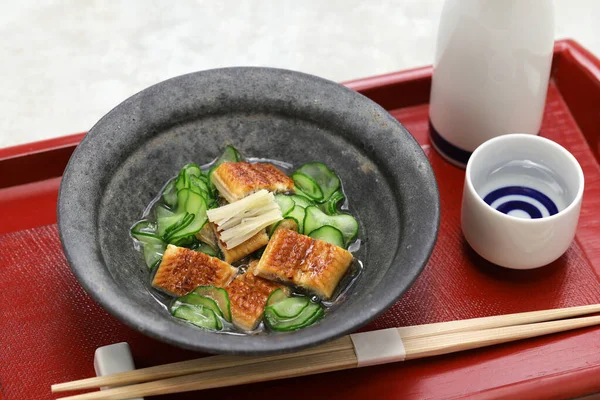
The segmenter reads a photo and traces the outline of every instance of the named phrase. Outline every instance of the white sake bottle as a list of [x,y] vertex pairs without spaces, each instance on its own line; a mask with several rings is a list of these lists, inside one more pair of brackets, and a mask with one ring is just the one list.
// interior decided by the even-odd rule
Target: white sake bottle
[[441,155],[456,166],[464,167],[471,153],[481,144],[487,140],[500,135],[512,133],[538,134],[542,120],[553,52],[554,36],[554,8],[551,0],[445,0],[438,33],[430,102],[430,136],[432,144]]

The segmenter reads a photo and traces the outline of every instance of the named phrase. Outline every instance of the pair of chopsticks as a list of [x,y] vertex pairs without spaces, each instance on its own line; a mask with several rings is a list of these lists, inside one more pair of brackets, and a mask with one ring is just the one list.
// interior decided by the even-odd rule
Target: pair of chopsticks
[[[242,356],[220,355],[158,366],[121,373],[52,385],[52,392],[119,386],[115,388],[62,398],[74,400],[109,399],[115,400],[154,395],[167,394],[275,380],[354,368],[362,366],[441,355],[581,328],[600,325],[600,316],[577,317],[600,312],[600,304],[522,313],[397,328],[349,335],[319,346],[294,353],[266,356]],[[395,354],[383,354],[382,350]],[[390,338],[390,343],[384,343]]]

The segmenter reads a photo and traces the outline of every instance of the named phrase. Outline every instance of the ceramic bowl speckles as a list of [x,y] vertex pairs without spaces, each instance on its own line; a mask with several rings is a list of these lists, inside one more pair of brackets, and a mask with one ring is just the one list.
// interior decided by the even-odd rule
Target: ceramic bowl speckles
[[[437,187],[430,165],[421,148],[403,126],[378,105],[361,95],[338,84],[313,76],[287,70],[241,67],[204,71],[177,77],[153,86],[129,98],[112,110],[93,127],[75,151],[64,174],[59,196],[58,215],[60,235],[67,258],[80,283],[93,298],[109,312],[128,325],[152,337],[185,348],[214,353],[250,354],[287,352],[318,344],[351,332],[371,321],[389,307],[407,290],[426,264],[435,242],[439,224],[439,201]],[[364,273],[325,318],[314,326],[284,334],[243,336],[204,331],[172,317],[152,295],[149,273],[129,236],[129,228],[141,215],[144,208],[166,182],[187,162],[206,163],[215,158],[227,143],[234,145],[246,156],[285,160],[297,166],[308,161],[323,161],[340,175],[354,215],[358,217],[363,245],[356,256],[364,262]]]

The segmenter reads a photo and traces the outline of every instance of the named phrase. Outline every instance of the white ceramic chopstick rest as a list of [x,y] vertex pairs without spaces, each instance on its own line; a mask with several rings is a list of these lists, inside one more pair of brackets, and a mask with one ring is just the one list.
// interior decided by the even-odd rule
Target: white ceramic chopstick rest
[[[135,370],[135,366],[130,348],[127,342],[122,342],[97,348],[95,352],[94,361],[94,369],[97,376],[102,376]],[[143,400],[142,397],[131,398],[130,400]],[[109,389],[107,387],[103,387],[101,390]]]
[[406,351],[401,336],[396,328],[390,328],[381,330],[351,334],[350,337],[352,341],[357,359],[357,367],[363,367],[394,362],[400,361],[404,361],[406,356]]

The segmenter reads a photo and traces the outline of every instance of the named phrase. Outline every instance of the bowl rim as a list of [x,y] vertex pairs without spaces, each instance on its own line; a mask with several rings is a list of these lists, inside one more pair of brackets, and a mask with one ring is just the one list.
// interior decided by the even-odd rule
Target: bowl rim
[[[64,172],[58,194],[57,213],[59,236],[68,264],[82,287],[103,309],[131,328],[160,341],[182,348],[210,353],[233,354],[274,354],[298,350],[323,343],[352,332],[372,321],[391,307],[409,288],[420,274],[429,260],[436,242],[440,223],[440,212],[439,189],[431,166],[422,148],[404,126],[379,105],[363,95],[338,83],[309,74],[285,69],[261,67],[230,67],[205,70],[178,76],[155,84],[131,96],[116,106],[97,122],[84,137],[73,153]],[[307,332],[294,336],[293,340],[272,340],[268,348],[248,346],[251,342],[239,338],[253,338],[253,336],[226,335],[202,330],[192,337],[173,337],[163,333],[152,324],[152,312],[139,307],[139,303],[128,298],[126,294],[116,283],[104,264],[100,291],[98,285],[88,274],[74,243],[73,235],[66,232],[66,226],[73,221],[73,216],[69,215],[66,201],[71,185],[71,173],[80,163],[81,152],[88,142],[96,140],[96,132],[101,129],[103,122],[111,115],[118,112],[123,105],[134,100],[149,90],[158,90],[180,80],[213,74],[238,74],[251,73],[273,74],[273,79],[282,74],[289,74],[317,85],[329,84],[366,103],[387,117],[388,122],[405,136],[403,146],[409,146],[416,160],[423,161],[425,181],[433,195],[427,200],[430,212],[428,220],[418,226],[411,226],[413,232],[418,230],[424,239],[419,245],[407,249],[416,261],[413,269],[409,269],[403,280],[407,283],[373,297],[370,304],[370,312],[355,315],[351,323],[343,322],[343,326]],[[391,260],[391,266],[397,258],[400,250],[398,245]],[[423,203],[424,199],[415,199],[416,202]],[[327,318],[318,324],[326,324]],[[214,339],[215,335],[221,336],[219,340]]]

